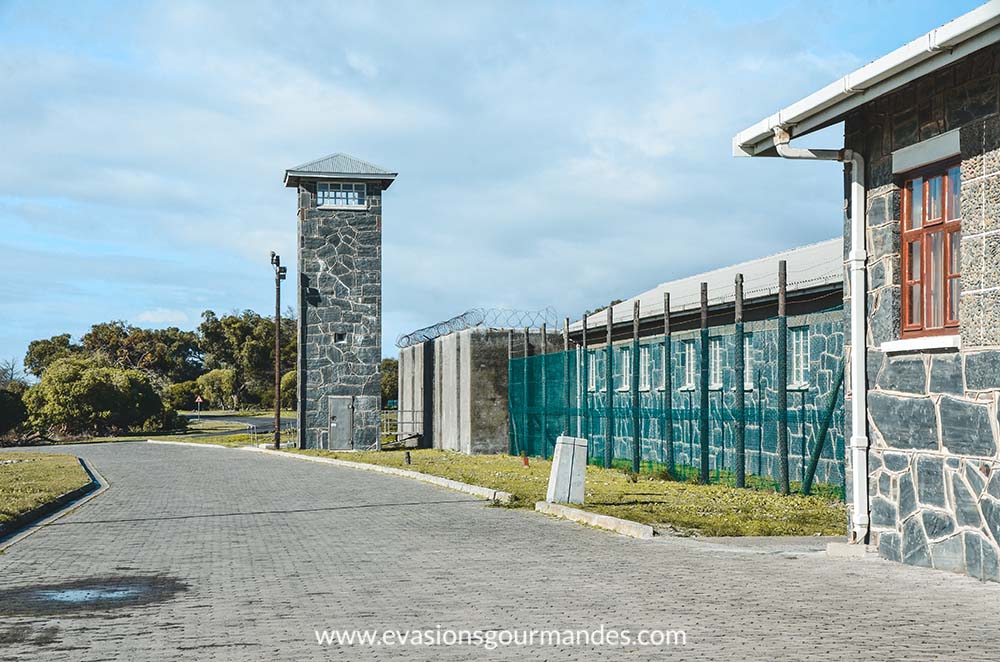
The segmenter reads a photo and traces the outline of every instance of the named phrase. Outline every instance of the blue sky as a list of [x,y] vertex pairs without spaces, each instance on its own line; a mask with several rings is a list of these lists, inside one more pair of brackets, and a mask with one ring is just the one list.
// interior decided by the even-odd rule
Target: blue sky
[[[980,3],[972,2],[445,2],[23,2],[0,0],[0,254],[0,357],[21,359],[29,341],[68,331],[77,336],[97,322],[120,318],[140,325],[196,327],[202,310],[273,309],[269,251],[276,250],[294,267],[296,195],[282,186],[283,169],[336,151],[350,153],[401,173],[384,198],[384,355],[393,355],[396,335],[476,307],[553,308],[573,318],[611,298],[623,298],[672,278],[837,235],[842,223],[838,165],[730,158],[730,136],[751,123]],[[839,128],[830,128],[815,140],[839,147]],[[294,302],[293,273],[283,294]]]

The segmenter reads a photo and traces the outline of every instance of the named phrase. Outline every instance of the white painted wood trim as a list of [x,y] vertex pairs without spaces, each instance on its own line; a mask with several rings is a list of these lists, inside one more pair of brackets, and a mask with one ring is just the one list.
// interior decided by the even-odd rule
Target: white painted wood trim
[[892,353],[912,352],[937,349],[952,349],[957,350],[961,349],[961,336],[957,335],[931,336],[905,339],[883,342],[880,347],[881,352]]

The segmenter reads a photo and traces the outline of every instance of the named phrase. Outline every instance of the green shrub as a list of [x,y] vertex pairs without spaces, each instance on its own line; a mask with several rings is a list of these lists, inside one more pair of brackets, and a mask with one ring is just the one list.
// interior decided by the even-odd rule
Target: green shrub
[[177,410],[191,410],[196,408],[196,399],[199,394],[197,383],[192,380],[171,384],[166,388],[163,394],[163,401],[165,406]]
[[21,394],[14,391],[4,389],[0,389],[0,435],[6,434],[21,425],[27,419],[27,412],[23,402]]
[[211,370],[197,378],[196,383],[199,393],[211,406],[221,408],[235,408],[236,402],[236,372],[232,369],[220,369]]
[[296,409],[297,405],[297,374],[295,369],[284,374],[281,378],[280,384],[281,392],[281,403],[283,408],[290,409]]
[[41,381],[26,392],[24,397],[29,426],[35,429],[60,434],[110,434],[140,429],[163,420],[165,406],[146,375],[142,372],[108,367],[92,359],[72,357],[55,360],[44,372]]

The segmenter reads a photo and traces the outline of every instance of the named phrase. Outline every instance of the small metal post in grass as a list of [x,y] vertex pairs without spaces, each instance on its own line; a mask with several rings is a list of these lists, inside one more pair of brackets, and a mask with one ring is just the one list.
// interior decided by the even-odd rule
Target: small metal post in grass
[[614,424],[614,415],[613,354],[612,340],[613,328],[613,304],[609,304],[607,309],[606,334],[606,345],[605,349],[606,357],[605,383],[606,401],[606,427],[604,457],[604,468],[610,468],[612,464],[613,454]]
[[663,441],[666,446],[666,467],[672,477],[675,472],[672,401],[672,374],[671,351],[670,322],[670,293],[664,293],[664,315],[663,319],[664,329],[663,352],[663,407],[664,411],[662,419]]
[[787,430],[788,406],[787,379],[787,301],[786,260],[781,260],[778,265],[779,295],[778,301],[777,376],[778,416],[777,446],[779,465],[779,490],[781,494],[786,495],[790,494],[789,479],[789,454]]
[[735,376],[734,380],[735,396],[735,410],[734,414],[736,426],[735,433],[735,487],[740,488],[745,487],[745,388],[744,384],[745,362],[745,339],[743,315],[743,274],[737,274],[735,280],[735,345],[734,350]]
[[701,314],[700,337],[700,373],[699,377],[700,389],[699,433],[700,449],[700,467],[699,482],[706,485],[709,481],[710,462],[709,457],[710,450],[709,437],[709,382],[708,301],[708,286],[706,282],[701,282]]
[[569,317],[564,318],[563,341],[563,381],[564,401],[563,434],[570,435],[571,398],[570,381],[570,362]]
[[631,392],[632,426],[632,470],[634,474],[638,474],[640,469],[641,449],[641,430],[639,384],[639,337],[640,303],[638,299],[634,302],[633,315],[633,325],[630,388]]

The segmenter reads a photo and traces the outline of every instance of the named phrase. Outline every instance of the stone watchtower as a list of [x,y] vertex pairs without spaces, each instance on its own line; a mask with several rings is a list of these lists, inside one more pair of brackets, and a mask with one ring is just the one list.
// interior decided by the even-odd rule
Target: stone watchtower
[[285,171],[285,187],[296,187],[299,195],[298,246],[298,423],[300,448],[363,449],[373,446],[380,435],[381,285],[381,197],[397,174],[340,152]]

